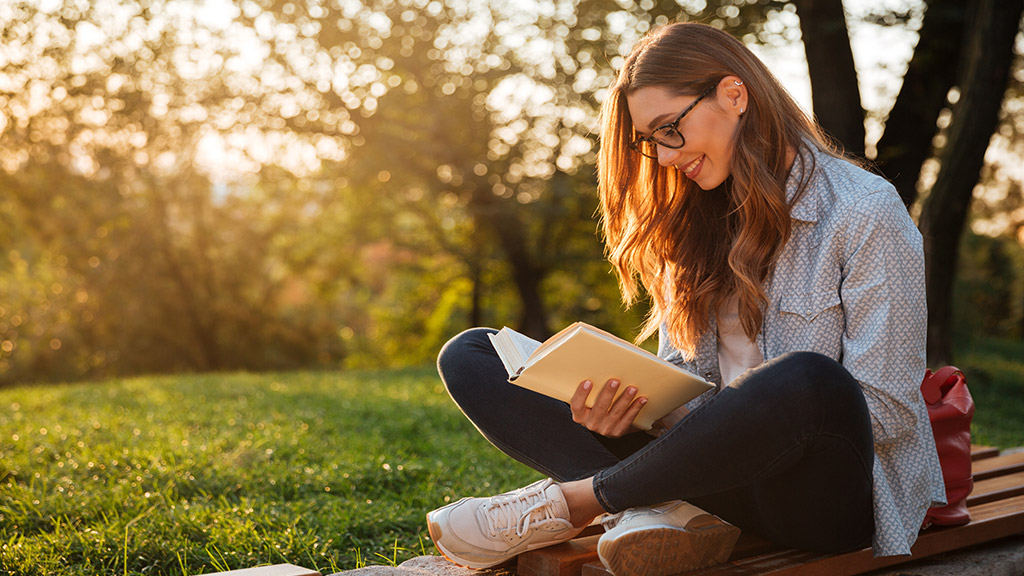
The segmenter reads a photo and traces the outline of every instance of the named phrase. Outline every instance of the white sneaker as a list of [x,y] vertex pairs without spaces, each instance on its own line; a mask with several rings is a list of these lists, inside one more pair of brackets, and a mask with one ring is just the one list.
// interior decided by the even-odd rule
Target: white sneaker
[[681,501],[674,501],[655,506],[632,508],[606,518],[602,521],[607,531],[598,541],[598,555],[605,567],[615,576],[665,576],[698,569],[727,561],[740,534],[739,529],[696,507]]
[[488,498],[465,498],[428,513],[427,520],[430,535],[436,547],[448,559],[457,565],[476,569],[492,567],[529,550],[545,547],[570,540],[584,529],[574,527],[569,520],[569,511],[560,487],[549,478],[519,489]]

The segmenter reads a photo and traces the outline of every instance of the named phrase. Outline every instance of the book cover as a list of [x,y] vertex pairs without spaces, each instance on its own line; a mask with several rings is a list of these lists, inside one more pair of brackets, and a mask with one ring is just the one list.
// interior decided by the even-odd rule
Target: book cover
[[653,423],[715,385],[624,340],[588,324],[577,322],[541,343],[506,328],[490,337],[509,374],[509,382],[569,403],[580,382],[589,379],[595,384],[588,401],[589,407],[607,380],[614,378],[621,382],[617,396],[629,386],[637,387],[637,396],[645,396],[649,400],[633,422],[640,429],[650,429]]

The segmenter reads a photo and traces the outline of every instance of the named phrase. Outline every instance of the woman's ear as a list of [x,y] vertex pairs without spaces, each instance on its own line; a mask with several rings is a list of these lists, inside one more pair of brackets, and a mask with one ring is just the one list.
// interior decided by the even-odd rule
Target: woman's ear
[[748,100],[748,95],[745,83],[742,79],[734,75],[730,75],[723,78],[718,85],[719,101],[720,106],[724,109],[736,113],[739,117],[746,111]]

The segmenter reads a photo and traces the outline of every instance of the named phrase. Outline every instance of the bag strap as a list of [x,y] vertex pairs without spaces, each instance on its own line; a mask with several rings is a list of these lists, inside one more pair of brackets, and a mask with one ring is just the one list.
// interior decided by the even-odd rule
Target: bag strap
[[934,404],[941,399],[943,386],[958,375],[961,379],[963,376],[962,372],[956,366],[944,366],[934,373],[928,371],[921,386],[921,390],[925,400],[929,404]]

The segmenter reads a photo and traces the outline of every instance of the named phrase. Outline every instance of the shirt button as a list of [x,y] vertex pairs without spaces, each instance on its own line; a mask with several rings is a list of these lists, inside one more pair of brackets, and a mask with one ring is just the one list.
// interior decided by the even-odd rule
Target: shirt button
[[713,374],[711,371],[706,371],[704,374],[705,379],[709,379],[712,378]]

